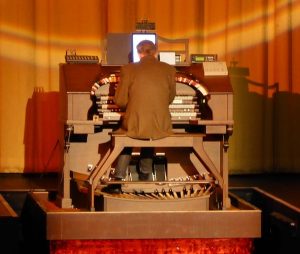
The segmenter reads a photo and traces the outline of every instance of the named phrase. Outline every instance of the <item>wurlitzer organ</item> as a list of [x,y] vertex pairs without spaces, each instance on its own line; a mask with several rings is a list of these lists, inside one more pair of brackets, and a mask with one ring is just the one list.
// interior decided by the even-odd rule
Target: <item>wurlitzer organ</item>
[[138,160],[139,146],[145,145],[138,141],[130,144],[134,147],[133,159],[126,178],[122,183],[122,195],[103,194],[100,189],[107,184],[112,184],[109,177],[113,169],[116,157],[114,147],[127,138],[123,135],[114,133],[120,125],[122,112],[113,102],[114,91],[120,80],[119,74],[120,66],[103,66],[99,64],[61,64],[60,69],[60,85],[63,110],[62,119],[65,125],[65,147],[63,175],[59,199],[62,207],[72,207],[77,201],[77,196],[71,187],[75,186],[77,191],[85,193],[89,201],[87,205],[92,210],[97,209],[95,202],[95,196],[104,196],[104,211],[125,210],[180,210],[184,209],[193,210],[225,209],[231,206],[228,196],[228,141],[233,129],[233,93],[228,75],[217,75],[211,76],[205,75],[202,64],[193,64],[189,66],[178,66],[176,76],[176,97],[170,107],[174,132],[173,136],[153,143],[148,143],[147,146],[155,146],[156,156],[154,160],[152,181],[140,183],[137,179],[136,164]]

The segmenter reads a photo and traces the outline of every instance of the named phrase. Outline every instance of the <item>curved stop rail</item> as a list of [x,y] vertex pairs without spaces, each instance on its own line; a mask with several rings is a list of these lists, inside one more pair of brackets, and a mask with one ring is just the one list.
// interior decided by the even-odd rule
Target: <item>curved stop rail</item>
[[[204,97],[208,95],[209,93],[208,89],[202,84],[197,80],[186,74],[177,72],[175,76],[175,80],[176,82],[185,84],[191,87],[195,90],[201,93]],[[93,84],[90,92],[91,96],[95,96],[96,92],[101,86],[106,85],[112,84],[116,84],[120,82],[120,77],[118,73],[114,74],[104,75],[101,79]]]
[[227,181],[225,181],[220,173],[204,149],[203,144],[203,138],[206,134],[194,133],[175,133],[170,136],[161,139],[155,140],[145,140],[135,139],[128,137],[125,133],[120,131],[110,133],[112,141],[112,146],[103,157],[98,164],[91,173],[88,179],[87,179],[89,191],[89,195],[90,209],[93,210],[95,209],[94,202],[94,197],[95,191],[99,182],[101,178],[109,169],[112,163],[115,161],[122,151],[124,147],[188,147],[192,148],[194,153],[199,161],[203,164],[208,171],[211,172],[217,181],[223,193],[222,200],[223,198],[223,208],[228,207],[228,194]]

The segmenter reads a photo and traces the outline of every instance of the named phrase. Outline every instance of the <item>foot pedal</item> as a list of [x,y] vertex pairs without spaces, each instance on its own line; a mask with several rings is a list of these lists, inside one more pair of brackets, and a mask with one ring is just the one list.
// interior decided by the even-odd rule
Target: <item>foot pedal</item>
[[163,154],[156,154],[153,161],[153,166],[154,176],[156,181],[166,181],[167,179],[167,159],[165,155]]

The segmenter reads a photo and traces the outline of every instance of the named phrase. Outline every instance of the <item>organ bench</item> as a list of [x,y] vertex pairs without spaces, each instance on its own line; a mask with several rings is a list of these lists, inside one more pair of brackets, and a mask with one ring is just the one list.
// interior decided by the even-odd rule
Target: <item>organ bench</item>
[[[204,134],[194,133],[196,134],[184,133],[175,133],[171,136],[156,140],[148,140],[134,139],[127,136],[123,133],[119,131],[111,133],[112,141],[112,150],[109,149],[107,153],[103,158],[100,163],[90,175],[88,179],[90,191],[89,190],[90,198],[90,206],[91,210],[94,210],[94,200],[95,190],[101,177],[109,168],[119,155],[125,147],[180,147],[178,148],[188,147],[192,148],[196,156],[215,177],[217,182],[223,190],[223,201],[224,207],[229,207],[230,205],[228,198],[227,188],[228,184],[228,180],[224,179],[211,160],[204,149],[203,144],[203,140]],[[227,172],[222,172],[223,175],[227,175]],[[126,182],[122,182],[123,184]]]

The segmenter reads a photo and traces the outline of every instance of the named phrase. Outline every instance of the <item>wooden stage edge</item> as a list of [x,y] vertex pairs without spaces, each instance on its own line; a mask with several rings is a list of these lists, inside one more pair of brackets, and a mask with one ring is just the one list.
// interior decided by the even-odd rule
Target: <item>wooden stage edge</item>
[[44,234],[43,238],[51,241],[58,240],[74,240],[79,239],[83,240],[94,239],[102,240],[115,239],[167,239],[232,238],[261,238],[261,210],[232,194],[230,197],[234,205],[230,209],[222,210],[196,211],[166,211],[120,212],[84,211],[76,209],[62,209],[55,205],[55,201],[49,199],[49,192],[31,192],[26,201],[26,216],[31,221],[32,227],[37,227],[39,234]]

